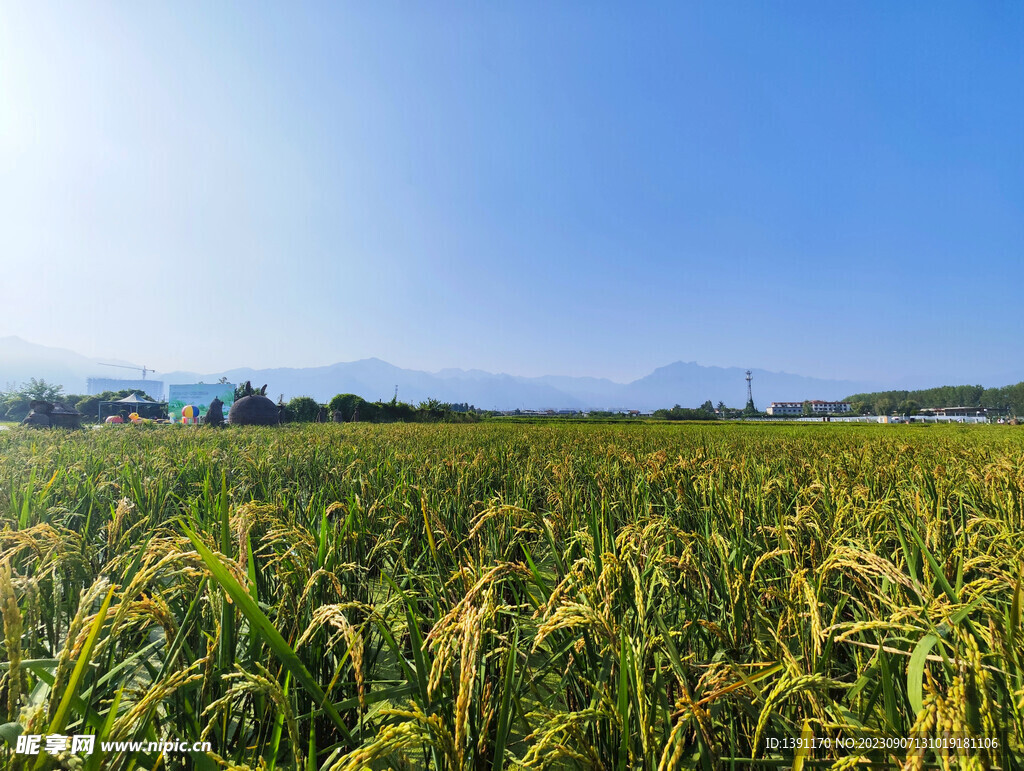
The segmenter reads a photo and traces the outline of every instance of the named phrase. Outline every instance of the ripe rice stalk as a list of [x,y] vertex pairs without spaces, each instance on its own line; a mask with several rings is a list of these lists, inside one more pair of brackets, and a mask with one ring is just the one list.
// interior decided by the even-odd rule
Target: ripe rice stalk
[[[88,639],[101,597],[82,598],[101,576],[117,588],[68,717],[101,730],[114,714],[126,738],[197,736],[209,723],[216,756],[193,763],[287,766],[296,755],[323,769],[364,756],[381,766],[438,768],[462,765],[643,767],[704,765],[720,752],[722,768],[743,767],[758,751],[789,767],[794,759],[754,744],[760,718],[763,736],[811,727],[853,735],[890,735],[926,729],[921,716],[933,707],[973,731],[995,731],[1001,751],[985,761],[1011,768],[1024,743],[1024,663],[1021,652],[1020,579],[1024,550],[1024,438],[1008,429],[943,427],[515,424],[347,425],[216,432],[96,431],[61,438],[0,431],[0,555],[7,559],[21,620],[22,726],[44,734]],[[274,629],[341,717],[347,737],[275,649],[265,624]],[[261,618],[223,587],[180,523],[206,546]],[[286,726],[273,692],[240,672],[264,679],[288,698],[297,733]],[[820,749],[803,766],[854,761]],[[157,759],[143,754],[116,762],[149,768]],[[899,765],[919,759],[875,753],[870,759]],[[804,689],[778,693],[800,677],[819,678]],[[941,754],[926,752],[920,763],[942,765]],[[480,641],[464,633],[474,618]]]
[[7,721],[13,721],[18,717],[21,694],[22,673],[21,669],[23,622],[11,577],[11,569],[8,560],[0,563],[0,618],[2,616],[5,645],[8,664],[6,681],[7,687]]

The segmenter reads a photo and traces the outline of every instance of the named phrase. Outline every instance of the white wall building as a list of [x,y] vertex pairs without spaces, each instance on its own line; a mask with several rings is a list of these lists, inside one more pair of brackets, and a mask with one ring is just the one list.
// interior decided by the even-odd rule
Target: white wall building
[[88,377],[87,382],[87,394],[94,395],[107,391],[132,390],[147,394],[158,401],[164,398],[164,382],[159,380]]
[[802,402],[773,402],[766,408],[766,413],[771,416],[790,415],[802,415]]
[[[809,404],[813,415],[827,415],[848,413],[853,409],[849,402],[840,402],[816,400],[810,400]],[[772,402],[766,410],[767,414],[773,416],[798,416],[803,414],[804,402]]]

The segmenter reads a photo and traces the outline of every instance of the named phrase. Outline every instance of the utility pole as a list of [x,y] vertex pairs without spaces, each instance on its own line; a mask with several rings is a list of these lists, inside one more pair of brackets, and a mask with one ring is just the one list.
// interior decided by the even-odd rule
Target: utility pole
[[745,374],[745,378],[747,385],[747,390],[748,400],[745,408],[744,413],[751,416],[757,413],[756,407],[755,407],[752,395],[752,372],[748,369]]

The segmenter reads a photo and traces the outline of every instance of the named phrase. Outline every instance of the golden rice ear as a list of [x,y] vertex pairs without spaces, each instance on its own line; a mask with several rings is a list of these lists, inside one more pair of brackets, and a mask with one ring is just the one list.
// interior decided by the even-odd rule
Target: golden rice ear
[[[222,767],[291,768],[297,761],[320,768],[687,768],[698,765],[746,767],[749,758],[792,766],[795,758],[766,748],[768,738],[799,729],[937,739],[954,731],[1009,739],[1009,752],[979,752],[981,765],[1008,767],[1021,737],[1021,503],[1024,457],[1015,434],[885,431],[854,427],[714,426],[482,425],[478,426],[360,425],[345,430],[294,426],[286,432],[102,432],[62,439],[0,431],[0,612],[3,628],[0,704],[32,734],[46,734],[61,705],[69,732],[84,724],[118,740],[205,735],[216,747],[207,757]],[[908,769],[975,762],[931,747],[922,754],[898,750],[885,758]],[[858,755],[818,749],[812,759],[854,768]],[[102,618],[93,586],[101,576],[116,589]],[[318,702],[320,691],[339,716],[337,723]],[[226,480],[220,499],[209,480]],[[103,771],[97,758],[84,771]]]
[[81,592],[78,609],[69,626],[64,646],[59,654],[47,711],[47,715],[52,719],[63,696],[73,669],[78,659],[78,655],[87,635],[86,624],[90,612],[99,598],[111,589],[109,580],[101,577],[88,589]]
[[6,675],[7,693],[7,722],[16,721],[19,713],[22,675],[21,668],[23,621],[11,579],[11,568],[8,560],[4,560],[0,565],[0,615],[2,615],[4,636],[9,667]]

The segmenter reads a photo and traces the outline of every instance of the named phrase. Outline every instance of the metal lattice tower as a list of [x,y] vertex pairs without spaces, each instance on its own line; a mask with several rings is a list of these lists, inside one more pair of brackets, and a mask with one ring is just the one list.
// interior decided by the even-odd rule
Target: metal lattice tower
[[751,381],[752,383],[752,372],[749,370],[747,370],[745,379],[747,384],[748,406],[753,404]]

